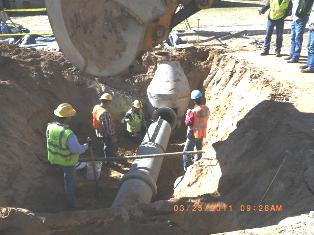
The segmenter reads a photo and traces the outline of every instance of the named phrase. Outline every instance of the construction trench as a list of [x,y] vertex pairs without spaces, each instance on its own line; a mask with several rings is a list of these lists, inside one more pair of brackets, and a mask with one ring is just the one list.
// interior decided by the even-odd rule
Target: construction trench
[[[206,102],[211,111],[202,160],[196,163],[184,174],[181,157],[164,158],[156,185],[157,191],[150,204],[144,200],[138,205],[128,202],[117,202],[122,179],[132,165],[132,161],[118,161],[115,167],[102,169],[99,181],[99,196],[95,195],[95,182],[86,180],[84,171],[76,172],[80,188],[77,194],[80,210],[68,211],[64,199],[62,171],[49,165],[47,160],[45,132],[47,123],[53,120],[53,110],[61,102],[67,101],[77,109],[78,113],[73,128],[82,143],[88,135],[92,137],[96,156],[101,154],[101,146],[95,139],[91,123],[91,109],[98,101],[98,95],[104,91],[112,93],[114,98],[111,110],[119,135],[118,152],[121,156],[134,155],[139,145],[128,140],[124,135],[120,120],[134,98],[144,100],[147,117],[151,112],[146,92],[160,62],[159,50],[148,52],[130,69],[121,75],[102,79],[84,74],[71,65],[61,54],[28,50],[1,44],[0,49],[0,104],[0,137],[0,204],[0,234],[56,234],[208,234],[275,225],[285,218],[300,215],[313,210],[313,154],[312,147],[314,116],[310,111],[298,109],[303,105],[294,94],[304,92],[290,84],[278,81],[247,62],[236,58],[232,51],[212,49],[206,46],[169,49],[171,60],[179,62],[188,80],[190,89],[200,89],[205,92]],[[158,137],[163,141],[170,137],[166,152],[183,151],[186,131],[183,124],[170,135],[171,126],[163,123],[167,137]],[[120,193],[123,197],[130,189]],[[281,165],[279,173],[273,178]]]

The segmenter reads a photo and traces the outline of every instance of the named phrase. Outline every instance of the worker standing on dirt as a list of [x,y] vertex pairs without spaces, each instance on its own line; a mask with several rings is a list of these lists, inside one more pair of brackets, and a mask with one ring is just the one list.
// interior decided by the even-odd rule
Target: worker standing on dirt
[[[97,138],[101,139],[103,141],[104,147],[103,145],[103,149],[105,156],[106,157],[115,157],[116,155],[116,149],[117,139],[114,128],[113,128],[111,116],[109,112],[108,113],[108,109],[111,104],[112,100],[112,96],[108,93],[104,93],[100,98],[101,104],[95,105],[92,112],[93,120],[92,118],[93,123],[93,127],[95,130]],[[107,165],[111,162],[107,159],[103,162]]]
[[[191,93],[191,98],[194,103],[194,109],[188,109],[186,115],[185,123],[187,127],[187,137],[186,142],[184,147],[184,151],[193,151],[195,146],[198,151],[202,150],[203,140],[206,136],[207,122],[209,115],[209,109],[206,105],[202,104],[202,100],[203,94],[198,90],[193,90]],[[183,155],[183,167],[186,172],[188,166],[192,165],[192,161],[187,155]],[[194,158],[194,162],[195,162],[201,159],[201,154],[196,154]]]
[[143,136],[143,130],[144,116],[142,110],[143,106],[141,102],[139,100],[135,100],[132,105],[131,109],[127,111],[124,117],[121,122],[125,124],[126,124],[126,128],[127,136],[136,141],[140,141]]
[[314,20],[313,22],[309,24],[308,42],[308,46],[307,44],[308,50],[308,55],[307,64],[303,66],[300,67],[302,73],[314,73]]
[[298,63],[301,52],[303,40],[303,33],[304,35],[306,25],[309,19],[309,18],[313,4],[313,0],[293,0],[293,4],[292,13],[293,20],[291,26],[291,45],[289,57],[285,58],[285,61],[286,59],[288,63]]
[[273,32],[275,26],[276,28],[276,57],[280,57],[281,55],[280,53],[281,51],[283,39],[284,25],[284,20],[287,16],[291,14],[292,5],[291,0],[268,0],[264,7],[263,8],[259,10],[259,14],[264,14],[269,8],[270,10],[268,16],[267,26],[266,31],[266,35],[261,56],[269,55],[269,54],[271,39]]
[[8,15],[4,10],[3,7],[0,6],[0,33],[2,34],[6,34],[10,33],[9,27],[7,23],[9,21],[14,25],[15,25],[14,23]]
[[76,184],[74,176],[75,165],[77,164],[79,159],[79,155],[85,152],[88,148],[88,144],[86,143],[82,145],[79,143],[77,137],[74,133],[70,128],[70,124],[73,118],[76,114],[76,110],[68,103],[62,103],[54,110],[54,114],[57,118],[57,122],[49,123],[46,132],[47,141],[48,159],[50,163],[54,165],[61,166],[64,174],[64,186],[67,199],[70,208],[72,209],[76,208],[75,192],[76,188]]

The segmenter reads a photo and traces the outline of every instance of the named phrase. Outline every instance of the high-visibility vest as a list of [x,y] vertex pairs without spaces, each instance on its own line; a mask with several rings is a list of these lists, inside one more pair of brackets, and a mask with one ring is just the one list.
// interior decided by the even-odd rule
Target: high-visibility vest
[[54,164],[64,166],[73,166],[77,164],[78,163],[79,155],[71,152],[68,147],[67,145],[67,141],[70,135],[73,134],[73,131],[63,126],[58,123],[49,123],[47,127],[46,133],[47,141],[48,159],[51,164]]
[[270,19],[275,20],[277,20],[283,18],[289,5],[290,0],[282,0],[281,4],[279,6],[279,0],[270,0],[270,13],[269,15]]
[[133,134],[141,131],[142,123],[142,112],[136,113],[131,109],[126,113],[131,115],[131,119],[126,120],[127,130],[128,132]]
[[193,115],[193,123],[192,130],[195,138],[202,138],[206,137],[207,119],[208,121],[209,113],[209,108],[205,105],[197,105],[192,109]]
[[104,131],[104,128],[100,120],[101,115],[105,113],[106,112],[108,111],[100,105],[95,105],[92,112],[92,124],[94,129],[101,133],[105,132]]

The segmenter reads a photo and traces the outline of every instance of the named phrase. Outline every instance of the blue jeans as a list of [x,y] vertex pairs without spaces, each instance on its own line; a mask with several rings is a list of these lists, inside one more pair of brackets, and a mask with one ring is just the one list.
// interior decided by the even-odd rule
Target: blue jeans
[[[183,152],[184,151],[193,151],[194,149],[195,146],[197,151],[202,150],[203,140],[203,138],[195,138],[192,132],[190,132],[187,137]],[[184,154],[183,157],[183,165],[184,169],[193,164],[193,163],[190,157],[189,156]],[[201,154],[195,154],[194,158],[194,162],[195,162],[201,159]]]
[[65,192],[69,207],[71,208],[75,208],[76,206],[75,192],[76,188],[76,183],[74,175],[74,171],[75,171],[74,167],[62,167],[62,169],[64,173],[64,186]]
[[9,32],[9,28],[7,24],[2,22],[1,24],[0,22],[0,33],[4,34],[8,34]]
[[276,28],[276,52],[280,53],[282,46],[283,38],[284,24],[284,20],[272,20],[268,19],[267,24],[265,42],[264,40],[263,50],[268,52],[270,48],[271,39],[273,32],[275,26]]
[[303,35],[305,31],[305,27],[307,22],[308,22],[309,17],[308,16],[299,19],[295,21],[292,21],[291,30],[291,39],[290,58],[293,60],[298,60],[300,56],[302,47],[303,39]]
[[106,161],[105,159],[104,163],[107,164],[112,162],[112,160],[106,159],[106,158],[110,157],[116,157],[117,155],[117,148],[115,144],[113,142],[111,138],[111,137],[107,136],[109,137],[103,137],[103,150],[104,154]]
[[309,68],[314,70],[314,31],[309,31],[308,46],[308,58],[307,62],[308,68]]

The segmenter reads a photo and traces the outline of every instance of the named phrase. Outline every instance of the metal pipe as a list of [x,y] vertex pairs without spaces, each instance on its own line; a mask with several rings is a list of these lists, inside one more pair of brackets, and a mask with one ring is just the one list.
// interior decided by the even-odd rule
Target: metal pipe
[[[154,195],[157,193],[157,187],[156,183],[158,178],[162,163],[164,157],[160,157],[156,158],[152,158],[138,159],[134,161],[130,170],[122,179],[122,184],[118,193],[112,205],[113,208],[128,206],[140,203],[149,203]],[[166,121],[160,118],[158,120],[150,125],[142,143],[138,148],[137,155],[157,154],[164,153],[167,147],[170,137],[172,129],[170,124]]]

